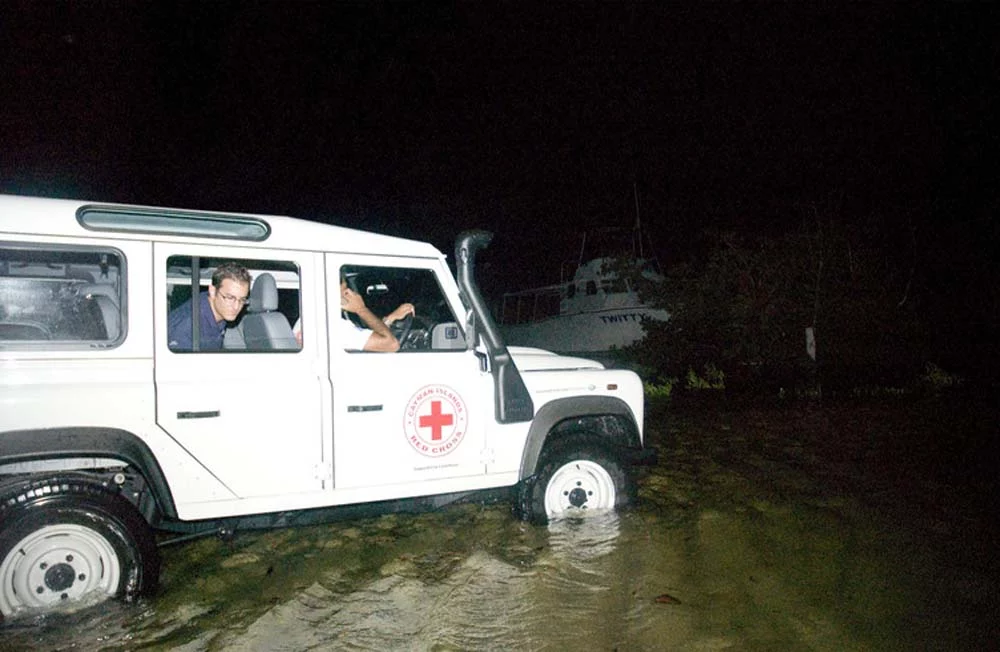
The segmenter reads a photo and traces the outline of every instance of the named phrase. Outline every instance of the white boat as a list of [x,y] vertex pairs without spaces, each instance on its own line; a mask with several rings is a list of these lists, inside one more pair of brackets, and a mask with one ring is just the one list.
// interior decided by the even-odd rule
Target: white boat
[[[561,279],[559,283],[504,294],[499,318],[501,331],[509,344],[610,361],[610,353],[637,341],[644,336],[643,319],[667,320],[668,311],[653,308],[643,303],[630,277],[640,276],[645,280],[662,283],[663,279],[653,256],[646,257],[642,233],[637,225],[635,229],[607,228],[583,233],[580,253],[571,277]],[[620,273],[631,269],[633,273]]]

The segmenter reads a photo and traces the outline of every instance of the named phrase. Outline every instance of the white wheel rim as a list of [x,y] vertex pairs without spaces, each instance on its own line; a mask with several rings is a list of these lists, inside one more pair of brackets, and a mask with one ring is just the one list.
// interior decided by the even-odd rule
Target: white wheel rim
[[545,508],[548,515],[579,515],[613,509],[616,501],[616,491],[614,481],[603,466],[588,460],[574,460],[557,469],[546,487],[545,496]]
[[45,608],[72,603],[84,597],[112,596],[116,593],[121,573],[120,561],[109,541],[90,528],[73,524],[59,524],[44,527],[29,534],[12,548],[0,566],[0,613],[10,614],[20,609]]

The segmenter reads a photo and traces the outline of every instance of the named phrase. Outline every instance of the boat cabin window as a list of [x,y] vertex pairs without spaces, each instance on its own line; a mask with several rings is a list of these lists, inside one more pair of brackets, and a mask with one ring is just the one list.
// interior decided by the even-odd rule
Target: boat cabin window
[[629,285],[625,278],[614,278],[610,279],[602,280],[602,288],[606,294],[615,294],[626,293],[630,291]]
[[588,280],[586,286],[586,293],[588,296],[597,295],[597,283],[593,280]]

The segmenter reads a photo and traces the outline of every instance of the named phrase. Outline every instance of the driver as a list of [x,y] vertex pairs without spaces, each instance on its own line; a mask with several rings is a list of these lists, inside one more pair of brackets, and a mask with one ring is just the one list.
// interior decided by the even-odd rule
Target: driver
[[403,303],[381,320],[366,306],[362,296],[348,287],[346,280],[341,279],[341,306],[344,311],[358,315],[367,328],[358,327],[347,317],[341,320],[341,336],[346,349],[381,352],[397,352],[401,344],[389,328],[395,322],[415,314],[415,307],[409,303]]

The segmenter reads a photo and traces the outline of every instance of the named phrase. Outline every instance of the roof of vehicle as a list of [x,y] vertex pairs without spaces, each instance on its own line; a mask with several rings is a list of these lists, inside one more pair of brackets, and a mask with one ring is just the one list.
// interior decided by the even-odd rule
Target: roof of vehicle
[[[204,242],[208,239],[243,247],[281,248],[333,252],[360,252],[379,255],[399,255],[438,258],[442,257],[441,251],[428,243],[285,216],[222,212],[9,195],[0,195],[0,234],[13,233],[28,235],[106,237],[117,239]],[[103,217],[90,228],[84,226],[77,216],[90,214]],[[169,233],[158,226],[176,220],[182,223],[182,227],[169,229]],[[218,235],[218,225],[225,229],[228,224],[234,224],[233,233]],[[200,225],[207,226],[203,235],[198,235]],[[240,235],[253,232],[253,238]],[[120,215],[121,224],[115,223]]]

